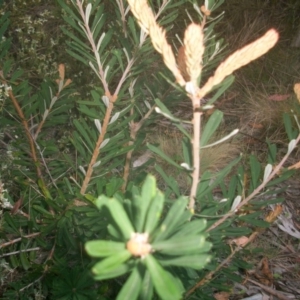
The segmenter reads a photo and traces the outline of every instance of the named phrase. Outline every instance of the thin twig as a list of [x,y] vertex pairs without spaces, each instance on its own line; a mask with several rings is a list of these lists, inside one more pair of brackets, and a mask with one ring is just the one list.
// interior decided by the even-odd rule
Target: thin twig
[[[201,118],[202,112],[198,109],[200,109],[200,99],[198,99],[199,105],[193,104],[193,111],[194,109],[193,116],[193,138],[192,142],[193,148],[193,164],[192,183],[190,195],[190,199],[188,208],[190,209],[194,209],[195,202],[199,180],[200,174],[200,134]],[[196,98],[194,103],[194,100],[193,102],[194,104],[197,100]]]
[[85,29],[87,33],[87,37],[89,41],[92,48],[93,53],[95,58],[97,57],[100,59],[96,59],[96,60],[98,67],[98,72],[105,91],[105,95],[109,97],[109,99],[111,94],[109,90],[108,84],[105,78],[105,75],[101,61],[101,59],[97,50],[97,46],[96,45],[89,25],[86,21],[85,14],[83,7],[83,1],[77,0],[77,5],[79,9],[80,14],[84,24]]
[[22,239],[27,238],[27,239],[35,237],[41,234],[40,232],[36,232],[38,233],[34,233],[20,237],[21,238],[17,238],[8,242],[6,242],[0,245],[0,249],[11,245],[15,243],[20,242]]
[[[93,152],[93,154],[88,167],[80,192],[81,194],[85,194],[87,188],[93,173],[93,167],[100,153],[100,146],[104,139],[110,119],[114,107],[114,103],[118,96],[112,96],[109,90],[108,84],[105,78],[105,75],[99,54],[89,25],[86,21],[85,14],[83,7],[83,2],[77,0],[77,4],[82,19],[84,23],[84,25],[87,35],[86,35],[90,43],[93,52],[97,62],[98,68],[99,77],[103,85],[105,91],[105,95],[109,98],[109,105],[106,111],[104,119],[103,124],[102,130],[99,136]],[[75,205],[80,205],[84,203],[75,199]]]
[[187,299],[191,294],[195,292],[195,290],[207,283],[207,282],[211,280],[215,273],[216,273],[227,264],[228,264],[236,253],[242,249],[241,247],[236,247],[230,255],[220,264],[218,266],[215,270],[211,271],[202,279],[195,285],[190,289],[189,289],[184,298]]
[[[89,164],[87,172],[82,185],[81,188],[80,192],[83,196],[85,193],[87,188],[93,172],[93,167],[96,162],[97,159],[100,152],[100,146],[104,139],[110,119],[111,114],[114,106],[113,102],[109,102],[109,105],[106,111],[101,132],[99,136],[93,152],[93,154]],[[76,203],[77,199],[75,205],[77,205],[81,203],[77,202]]]
[[129,60],[125,70],[124,71],[120,80],[119,81],[119,82],[114,93],[115,97],[115,99],[117,99],[117,95],[118,95],[121,88],[123,84],[127,78],[132,67],[135,61],[135,60],[134,56],[133,58]]
[[[41,280],[46,274],[48,271],[49,266],[46,263],[45,268],[43,274],[38,278],[31,283],[19,290],[19,292],[21,292],[30,287]],[[56,245],[54,244],[45,262],[45,264],[48,260],[52,259],[54,253],[55,247]]]
[[[114,95],[112,95],[109,89],[108,84],[105,78],[105,74],[97,48],[95,43],[94,38],[89,25],[85,16],[85,12],[83,8],[83,2],[78,0],[77,1],[77,6],[83,22],[86,33],[86,36],[90,43],[98,68],[98,74],[101,81],[105,90],[105,94],[109,100],[109,105],[106,111],[103,123],[101,132],[99,136],[93,152],[92,157],[89,163],[88,169],[81,187],[80,193],[85,194],[89,183],[92,177],[94,164],[95,164],[100,153],[100,146],[104,139],[110,119],[114,107],[114,103],[117,99],[119,90],[121,88],[120,83],[118,86]],[[128,64],[123,74],[121,79],[125,81],[134,61],[132,59]],[[84,203],[76,199],[74,203],[76,205],[83,205]]]
[[23,125],[29,144],[31,151],[31,153],[30,153],[35,165],[38,178],[42,180],[42,174],[41,170],[39,166],[39,162],[37,156],[33,138],[30,132],[30,130],[27,121],[23,112],[19,104],[12,91],[12,89],[9,89],[8,92],[10,98],[21,120],[21,122]]
[[[47,119],[47,118],[50,114],[52,110],[53,105],[58,99],[60,95],[60,91],[59,90],[55,96],[52,95],[52,91],[51,94],[52,98],[51,99],[51,104],[53,102],[53,104],[49,106],[49,108],[45,110],[44,114],[42,119],[38,125],[33,137],[34,140],[36,141],[38,137],[38,136],[42,129]],[[56,97],[56,101],[54,101],[53,100],[54,97]]]
[[42,249],[39,247],[34,247],[36,248],[32,248],[21,250],[8,253],[6,253],[0,256],[0,258],[2,258],[8,256],[15,255],[21,253],[33,251],[36,251]]
[[[147,120],[154,110],[156,106],[157,105],[153,105],[150,109],[145,115],[138,123],[133,123],[135,122],[131,121],[130,126],[130,134],[131,140],[128,144],[128,146],[134,145],[133,144],[136,139],[137,132],[138,132],[146,120]],[[122,191],[125,192],[128,180],[130,168],[131,160],[134,149],[131,150],[126,153],[126,159],[124,169],[123,178],[124,182],[121,188]]]
[[6,81],[3,76],[3,72],[1,72],[0,75],[0,79],[3,83],[3,84],[7,86],[7,89],[8,94],[19,117],[24,128],[25,132],[30,148],[30,155],[34,163],[35,168],[37,175],[37,181],[42,192],[45,197],[48,197],[50,194],[46,187],[46,186],[42,173],[40,166],[40,162],[38,159],[37,155],[33,136],[32,136],[29,128],[28,123],[23,112],[23,111],[14,95],[11,87],[8,87]]
[[58,189],[58,188],[55,182],[47,165],[42,152],[39,145],[37,143],[35,139],[34,141],[36,145],[37,150],[38,150],[42,161],[46,171],[47,172],[50,179],[55,188]]
[[[202,286],[211,280],[214,275],[222,268],[230,262],[234,255],[240,251],[248,245],[253,242],[256,237],[261,233],[267,229],[265,228],[258,228],[247,238],[241,242],[239,242],[239,238],[233,241],[237,246],[227,258],[223,260],[223,261],[216,269],[211,271],[206,275],[196,284],[186,293],[185,298],[185,299],[189,297],[191,294],[195,292],[195,290]],[[264,219],[266,222],[270,223],[274,223],[278,216],[281,214],[282,210],[279,205],[279,209],[276,209],[268,214]]]
[[[236,209],[238,210],[245,205],[263,189],[279,172],[290,155],[290,153],[287,153],[282,159],[280,162],[274,169],[267,179],[260,185],[247,197],[238,205]],[[231,211],[223,216],[222,218],[217,221],[207,229],[207,233],[208,232],[212,230],[221,224],[225,221],[230,217],[234,215],[235,215],[235,210]],[[300,133],[295,141],[296,146],[299,143],[300,139]]]
[[260,283],[249,278],[246,279],[246,280],[258,286],[264,290],[265,291],[271,294],[281,300],[290,300],[290,298],[284,295],[280,292],[273,289]]
[[126,21],[126,12],[124,8],[123,1],[124,0],[116,0],[121,16],[122,25],[123,29],[123,31],[125,38],[127,38]]

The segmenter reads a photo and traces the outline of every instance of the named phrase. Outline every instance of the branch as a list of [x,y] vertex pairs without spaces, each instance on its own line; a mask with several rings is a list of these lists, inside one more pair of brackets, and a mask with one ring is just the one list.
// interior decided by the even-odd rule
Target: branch
[[[190,195],[190,199],[188,208],[193,210],[194,208],[197,190],[198,182],[199,184],[200,170],[200,137],[201,121],[201,117],[202,113],[200,110],[200,103],[200,99],[196,99],[193,101],[193,133],[194,133],[192,142],[193,148],[193,164],[192,183]],[[199,104],[194,104],[194,103],[198,102]]]
[[[245,205],[263,189],[279,172],[290,155],[289,151],[282,159],[279,164],[275,167],[273,171],[265,181],[260,185],[247,197],[237,206],[236,210],[238,210]],[[212,230],[221,224],[229,218],[235,214],[235,210],[226,214],[220,219],[207,229],[207,233],[208,232]],[[300,133],[295,141],[295,145],[299,143],[300,139]]]
[[[222,268],[230,262],[234,256],[234,255],[240,251],[254,240],[258,235],[264,231],[266,230],[264,229],[258,228],[251,234],[249,238],[245,237],[242,237],[232,240],[230,244],[235,243],[237,246],[231,253],[228,257],[223,260],[217,267],[216,269],[211,271],[206,275],[186,293],[185,298],[186,299],[199,288],[204,285],[211,280],[214,275]],[[281,213],[282,212],[282,208],[279,204],[274,211],[272,211],[266,216],[264,220],[269,223],[273,223]],[[231,249],[233,248],[230,245]]]
[[21,253],[27,252],[40,250],[42,248],[38,247],[34,247],[36,248],[31,248],[22,250],[14,251],[15,252],[6,253],[0,256],[0,258],[2,258],[8,256],[15,255]]
[[[88,169],[85,176],[84,181],[81,188],[80,192],[83,196],[85,193],[92,176],[93,171],[93,167],[100,153],[100,146],[104,139],[110,119],[112,111],[114,107],[114,101],[110,99],[109,105],[106,111],[101,132],[99,136],[93,152],[93,154],[89,164]],[[83,202],[76,200],[74,205],[80,205],[79,202],[83,204]]]
[[25,238],[32,238],[37,236],[41,234],[39,231],[38,233],[34,233],[20,237],[21,238],[17,238],[8,242],[6,242],[0,245],[0,249],[11,245],[20,241]]
[[85,13],[83,7],[83,3],[84,1],[77,0],[77,7],[78,5],[80,15],[83,21],[87,36],[88,39],[92,48],[92,50],[98,66],[98,72],[105,91],[105,95],[109,97],[111,94],[109,90],[108,84],[105,78],[105,75],[98,51],[97,52],[97,47],[94,40],[93,35],[90,29],[89,25],[86,21],[86,18]]

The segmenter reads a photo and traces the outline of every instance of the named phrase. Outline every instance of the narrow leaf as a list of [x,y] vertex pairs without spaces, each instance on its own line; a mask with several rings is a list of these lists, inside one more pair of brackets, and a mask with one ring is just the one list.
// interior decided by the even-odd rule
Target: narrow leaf
[[203,133],[201,135],[200,143],[202,147],[206,145],[211,137],[215,132],[219,126],[223,118],[223,114],[221,111],[217,110],[210,116],[210,117],[206,125],[205,126]]
[[116,254],[121,251],[125,250],[126,246],[125,243],[116,242],[112,241],[103,241],[97,240],[99,241],[89,241],[85,244],[85,248],[87,252],[90,256],[97,257],[104,257]]
[[195,269],[200,270],[210,261],[211,257],[210,255],[205,254],[202,254],[198,255],[190,255],[180,256],[175,258],[171,258],[160,260],[160,263],[164,266],[169,266],[171,265],[179,267],[183,267],[187,268],[187,267]]
[[139,293],[141,286],[142,280],[141,276],[137,267],[135,267],[132,272],[131,274],[123,286],[116,299],[117,300],[134,300],[138,298]]
[[93,273],[97,275],[101,275],[105,276],[106,272],[108,274],[118,269],[119,266],[121,265],[131,257],[131,253],[127,250],[125,250],[118,252],[118,253],[108,257],[103,260],[95,265],[92,269]]
[[154,146],[150,144],[147,144],[147,148],[158,155],[172,165],[178,168],[178,169],[182,169],[182,167],[174,161],[161,150],[157,147]]
[[180,289],[176,280],[168,271],[164,270],[154,257],[151,255],[147,255],[145,259],[145,263],[148,269],[153,283],[156,290],[156,291],[162,300],[177,300],[181,299],[182,293],[183,291]]

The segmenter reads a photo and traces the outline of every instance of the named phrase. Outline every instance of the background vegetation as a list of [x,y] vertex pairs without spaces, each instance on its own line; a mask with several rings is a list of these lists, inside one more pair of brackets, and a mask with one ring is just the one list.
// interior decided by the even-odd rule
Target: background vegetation
[[[195,131],[190,122],[197,112],[192,106],[192,92],[176,83],[172,72],[164,64],[164,58],[154,50],[150,38],[142,33],[134,15],[128,9],[127,1],[86,1],[80,10],[80,1],[1,1],[0,42],[1,95],[0,100],[0,214],[0,295],[1,299],[127,299],[189,299],[241,299],[256,292],[252,288],[260,284],[260,292],[283,297],[285,292],[297,297],[299,292],[297,285],[299,262],[297,251],[299,205],[295,200],[299,195],[299,175],[296,171],[299,159],[299,148],[294,144],[299,137],[299,90],[293,88],[300,78],[299,47],[290,47],[298,29],[297,17],[300,12],[299,1],[206,1],[207,12],[201,11],[202,1],[164,1],[148,1],[157,15],[157,22],[167,30],[167,39],[177,57],[186,27],[192,20],[205,26],[205,48],[200,87],[204,85],[222,61],[237,50],[260,37],[271,27],[280,33],[280,40],[271,51],[228,77],[201,100],[201,146],[215,143],[238,127],[241,132],[217,145],[201,149],[200,178],[195,198],[190,196],[194,178],[192,142]],[[90,24],[93,33],[92,38],[79,24]],[[273,233],[280,240],[270,245]],[[282,286],[278,277],[290,282]],[[282,253],[290,260],[279,260]],[[150,234],[131,236],[132,232]],[[191,206],[191,197],[197,202]],[[92,3],[90,15],[87,8]],[[261,277],[251,277],[255,272]],[[161,113],[154,112],[159,106]]]

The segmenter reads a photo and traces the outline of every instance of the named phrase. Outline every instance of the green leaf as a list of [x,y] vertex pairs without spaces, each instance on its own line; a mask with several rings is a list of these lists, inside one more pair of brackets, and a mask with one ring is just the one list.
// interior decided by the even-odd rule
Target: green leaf
[[138,37],[135,21],[133,17],[132,19],[131,15],[128,19],[127,23],[132,35],[133,39],[134,39],[134,43],[137,45],[139,45],[139,35]]
[[[26,252],[20,252],[20,260],[23,268],[27,271],[31,266],[31,265],[27,257],[28,253]],[[23,242],[21,245],[21,250],[26,250],[26,247]]]
[[[108,62],[107,60],[105,66],[104,66],[107,70],[106,76],[107,80],[108,81],[112,80],[114,77],[118,76],[119,73],[121,73],[120,67],[118,63],[117,58],[116,56],[111,56]],[[120,94],[119,95],[120,97]]]
[[151,278],[150,273],[146,268],[143,278],[140,294],[140,300],[152,300],[153,298],[153,284]]
[[[74,195],[75,195],[75,191],[74,191],[72,186],[68,178],[64,177],[63,179],[64,185],[64,187],[68,189],[69,194]],[[66,159],[68,157],[69,160],[69,157],[65,154],[63,154]]]
[[88,160],[88,156],[87,155],[86,150],[83,146],[82,144],[82,140],[79,134],[75,131],[73,133],[73,140],[71,137],[71,141],[74,146],[78,152],[79,152],[81,157],[86,158],[84,159]]
[[[132,209],[133,205],[132,200],[127,199],[121,200],[125,197],[124,196],[120,191],[120,195],[119,197],[119,193],[117,193],[115,194],[115,198],[120,199],[118,200],[123,202],[123,204],[124,208],[130,219],[131,220],[135,219],[134,218],[133,213],[133,207]],[[134,223],[133,220],[132,222]]]
[[174,231],[178,225],[178,224],[181,220],[184,213],[185,212],[188,201],[187,197],[181,197],[173,203],[173,204],[159,228],[157,234],[154,238],[154,241],[157,242],[169,237]]
[[263,212],[259,211],[257,212],[256,212],[242,216],[239,216],[239,220],[249,223],[251,225],[255,225],[253,226],[264,228],[268,228],[270,225],[271,224],[261,219],[257,219],[260,217],[261,217],[262,213]]
[[114,49],[112,52],[115,56],[117,58],[118,64],[119,65],[122,72],[123,74],[124,70],[124,66],[122,56],[122,51],[119,49]]
[[165,26],[171,23],[173,25],[174,22],[178,16],[177,12],[174,10],[172,11],[170,12],[172,13],[170,13],[159,22],[160,26],[167,27]]
[[203,254],[199,255],[186,255],[170,259],[171,258],[165,259],[163,259],[159,260],[162,266],[171,266],[171,265],[179,267],[183,267],[187,268],[187,267],[199,270],[203,269],[206,264],[211,260],[211,256],[206,254]]
[[148,209],[149,211],[150,204],[156,193],[156,180],[154,176],[148,175],[142,187],[141,195],[134,195],[133,198],[133,211],[135,228],[137,232],[143,232],[146,220],[146,216]]
[[131,274],[123,286],[116,299],[119,300],[134,300],[138,298],[139,292],[141,287],[142,279],[138,269],[138,267],[135,267],[132,272]]
[[65,3],[66,2],[62,0],[58,0],[59,5],[66,11],[69,16],[70,14],[70,17],[72,18],[68,19],[73,21],[73,19],[77,21],[78,22],[80,22],[80,20],[70,7]]
[[94,39],[97,39],[98,36],[100,31],[102,30],[103,26],[106,22],[106,18],[104,14],[103,13],[104,9],[104,5],[98,1],[98,3],[93,4],[92,15],[96,9],[97,10],[96,14],[95,14],[93,22],[91,26],[91,31],[93,34]]
[[105,278],[109,278],[105,276],[107,275],[105,274],[111,274],[112,272],[116,272],[116,270],[120,270],[117,268],[121,265],[131,257],[131,253],[127,250],[123,250],[102,260],[102,261],[96,264],[92,269],[93,273],[94,273],[99,276],[100,275],[104,276],[102,277]]
[[119,230],[114,227],[114,226],[110,224],[107,226],[107,230],[110,235],[116,239],[119,240],[123,237],[122,236]]
[[261,173],[261,165],[258,161],[256,157],[254,155],[250,155],[250,159],[251,177],[251,183],[252,183],[251,187],[250,192],[254,190],[259,184],[259,181]]
[[294,139],[295,137],[295,136],[292,124],[291,118],[289,114],[285,113],[283,115],[283,120],[286,132],[290,141]]
[[12,75],[10,79],[10,81],[14,82],[15,81],[24,74],[24,71],[22,70],[16,70]]
[[155,196],[152,200],[151,204],[147,212],[147,214],[145,220],[144,232],[151,234],[154,229],[156,228],[159,221],[160,220],[164,205],[164,194],[159,191],[158,191]]
[[275,185],[279,185],[278,184],[285,181],[293,175],[294,175],[295,171],[295,170],[290,169],[292,170],[287,170],[280,174],[279,177],[276,178],[270,181],[266,186],[266,187],[270,187]]
[[[4,42],[2,38],[2,41],[1,46],[0,59],[1,59],[6,56],[8,51],[10,50],[11,44],[12,39],[11,38],[7,38]],[[8,59],[7,59],[2,68],[3,68],[4,77],[6,77],[7,73],[12,61]],[[5,66],[6,68],[3,67]]]
[[[75,118],[73,122],[80,135],[80,136],[87,144],[87,149],[92,152],[92,151],[94,148],[95,143],[91,140],[88,132],[85,128],[87,127],[87,125],[84,120],[82,120],[79,122],[80,121],[76,119]],[[90,130],[89,132],[91,132]]]
[[73,40],[73,42],[68,45],[73,48],[74,48],[75,45],[73,44],[75,43],[77,47],[75,49],[78,51],[77,49],[80,48],[82,52],[83,51],[85,50],[87,53],[89,50],[89,46],[83,42],[77,37],[69,30],[63,27],[61,27],[62,32]]
[[167,107],[157,98],[153,99],[161,111],[161,114],[165,117],[171,120],[178,129],[189,139],[191,139],[191,136],[182,125],[182,120],[175,117],[173,115]]
[[206,170],[201,176],[201,178],[197,188],[197,198],[203,197],[207,192],[210,186],[211,180],[213,176],[210,171]]
[[15,219],[12,218],[10,213],[9,212],[5,212],[3,216],[4,219],[6,223],[10,226],[13,231],[19,235],[20,233],[18,229],[18,225],[15,223]]
[[247,227],[229,227],[224,229],[223,228],[222,233],[227,237],[229,236],[234,237],[238,237],[250,234],[252,233],[252,230]]
[[169,255],[185,255],[198,254],[203,253],[209,251],[211,247],[211,243],[205,242],[205,235],[196,235],[198,236],[190,235],[186,235],[184,236],[177,236],[170,239],[158,242],[152,242],[152,246],[157,252]]
[[217,0],[219,1],[215,1],[213,2],[213,6],[209,8],[213,11],[217,9],[217,8],[223,4],[225,0]]
[[2,38],[8,27],[10,22],[9,22],[8,18],[9,14],[7,11],[5,14],[1,15],[1,23],[3,24],[0,24],[0,34],[1,40],[2,42]]
[[276,145],[275,144],[271,144],[268,140],[267,142],[268,146],[268,163],[274,165],[276,163],[277,149]]
[[101,280],[110,279],[118,277],[127,273],[131,270],[131,264],[128,262],[125,263],[118,266],[114,269],[106,272],[102,274],[96,274],[94,277],[95,280]]
[[131,234],[135,232],[130,220],[123,206],[118,200],[113,198],[109,198],[103,195],[102,195],[95,201],[96,205],[100,210],[103,205],[104,205],[108,208],[112,217],[118,226],[125,240],[129,240],[131,236]]
[[194,220],[184,224],[177,233],[174,234],[172,238],[176,236],[176,237],[190,235],[197,235],[205,230],[207,226],[207,222],[206,219],[200,219],[198,220]]
[[188,166],[192,166],[192,154],[191,143],[189,139],[185,137],[184,137],[182,141],[182,145],[183,151],[184,162],[188,164]]
[[[32,262],[36,260],[37,256],[37,252],[36,250],[34,251],[30,251],[29,254],[29,260]],[[34,248],[38,246],[38,244],[36,240],[35,239],[32,243],[32,246],[30,247]]]
[[255,207],[253,208],[259,208],[263,207],[263,208],[269,205],[275,204],[282,203],[287,199],[283,198],[273,198],[270,200],[264,200],[261,202],[254,202],[250,203]]
[[169,109],[157,98],[154,99],[154,100],[157,105],[163,114],[165,115],[171,120],[175,121],[180,122],[180,119],[179,119],[174,116],[173,115]]
[[210,117],[204,128],[204,129],[201,135],[200,144],[201,147],[206,146],[208,142],[211,137],[215,132],[218,128],[223,118],[223,114],[221,111],[217,110],[215,110],[213,114]]
[[147,143],[147,148],[158,155],[172,165],[178,168],[179,169],[184,169],[181,166],[174,161],[161,150],[159,148]]
[[75,58],[75,60],[81,61],[84,65],[89,66],[89,60],[88,60],[80,55],[71,50],[67,49],[66,48],[66,52],[71,56]]
[[98,240],[96,241],[89,241],[85,244],[85,248],[87,252],[90,256],[97,257],[104,257],[116,254],[126,249],[125,243],[110,241],[102,241]]
[[164,270],[154,257],[151,255],[147,255],[144,260],[146,265],[148,269],[153,283],[156,291],[162,300],[170,300],[170,299],[174,300],[181,299],[182,293],[183,293],[182,289],[180,289],[176,280],[168,271]]
[[78,109],[81,112],[85,115],[89,117],[90,118],[94,119],[98,119],[99,117],[99,112],[97,112],[97,110],[93,108],[91,108],[85,105],[81,104]]
[[157,172],[161,175],[167,185],[170,187],[177,197],[181,196],[180,195],[180,192],[179,187],[177,182],[172,176],[168,176],[159,165],[155,165],[155,168]]
[[238,283],[241,282],[242,282],[242,277],[236,274],[238,273],[234,271],[236,270],[231,270],[228,268],[223,268],[221,272],[225,274],[226,278],[228,278],[228,280],[231,280]]
[[[202,198],[209,193],[224,180],[224,177],[231,171],[232,167],[236,165],[240,160],[242,156],[240,156],[228,164],[228,165],[215,175],[212,175],[208,172],[203,173],[206,174],[205,177],[204,187],[201,187],[202,183],[202,179],[201,177],[201,181],[198,185],[197,190],[197,199],[201,199]],[[204,176],[205,175],[201,176],[204,177]]]
[[[105,35],[101,43],[101,45],[99,51],[100,56],[104,51],[107,46],[108,46],[111,41],[111,39],[114,33],[114,30],[113,29],[109,29],[105,34]],[[102,56],[102,61],[104,60]]]
[[54,217],[52,214],[42,207],[37,205],[33,205],[32,208],[39,212],[43,215],[51,218],[52,220]]
[[212,89],[218,89],[218,90],[214,95],[208,102],[207,105],[211,105],[212,104],[222,95],[223,95],[226,90],[231,86],[235,79],[235,76],[231,75],[230,75],[224,79],[222,83],[221,83]]
[[11,255],[9,256],[10,262],[13,268],[16,268],[20,266],[20,262],[17,257],[16,255]]
[[107,183],[105,187],[106,189],[106,195],[109,197],[111,197],[119,190],[123,183],[123,179],[119,178],[112,177],[108,183]]

